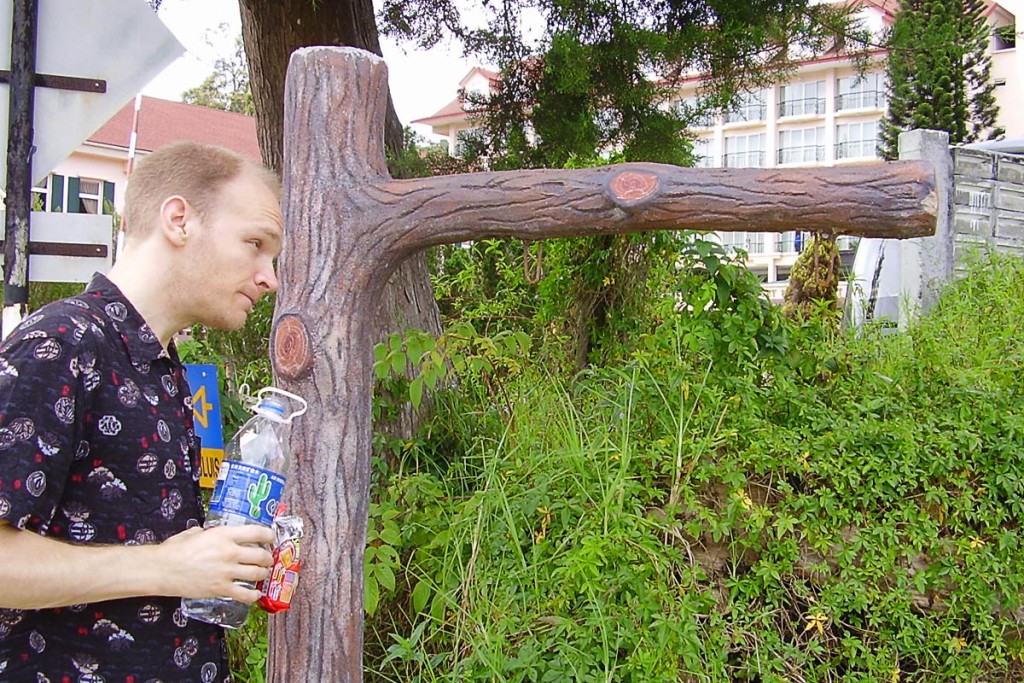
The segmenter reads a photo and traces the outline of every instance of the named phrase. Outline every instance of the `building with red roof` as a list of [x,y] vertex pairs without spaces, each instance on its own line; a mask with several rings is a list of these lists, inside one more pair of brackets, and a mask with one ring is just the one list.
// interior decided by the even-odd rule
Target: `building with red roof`
[[142,97],[136,118],[135,101],[130,102],[85,141],[35,189],[37,207],[46,211],[72,213],[98,213],[121,209],[128,175],[134,121],[137,126],[134,154],[136,160],[169,143],[186,140],[220,145],[258,161],[261,157],[257,139],[255,119],[247,115],[150,97]]
[[429,116],[411,121],[411,123],[429,126],[435,135],[444,135],[448,140],[448,149],[453,155],[457,155],[461,141],[461,135],[473,128],[470,119],[466,95],[470,93],[489,94],[497,85],[500,79],[500,73],[480,67],[473,67],[459,82],[457,88],[457,96],[440,110]]

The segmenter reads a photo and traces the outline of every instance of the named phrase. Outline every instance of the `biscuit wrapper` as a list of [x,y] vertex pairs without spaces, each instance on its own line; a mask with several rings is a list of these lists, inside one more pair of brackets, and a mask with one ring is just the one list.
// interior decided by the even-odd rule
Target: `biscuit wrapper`
[[257,583],[257,588],[263,594],[256,603],[259,607],[272,614],[289,609],[297,587],[299,571],[302,563],[301,554],[303,531],[303,519],[296,515],[277,515],[272,526],[277,537],[273,554],[273,563],[269,577]]

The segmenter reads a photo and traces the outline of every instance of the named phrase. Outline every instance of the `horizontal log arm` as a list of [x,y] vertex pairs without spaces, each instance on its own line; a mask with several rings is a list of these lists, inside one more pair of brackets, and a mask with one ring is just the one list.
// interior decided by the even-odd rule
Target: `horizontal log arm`
[[803,169],[694,169],[655,164],[629,164],[588,169],[482,173],[406,181],[388,181],[378,188],[366,187],[369,196],[382,205],[382,215],[394,216],[375,227],[394,237],[396,248],[409,252],[440,244],[499,237],[535,240],[586,235],[676,229],[763,232],[801,230],[868,237],[906,238],[933,234],[935,222],[935,177],[929,165],[919,162],[898,162],[858,167]]

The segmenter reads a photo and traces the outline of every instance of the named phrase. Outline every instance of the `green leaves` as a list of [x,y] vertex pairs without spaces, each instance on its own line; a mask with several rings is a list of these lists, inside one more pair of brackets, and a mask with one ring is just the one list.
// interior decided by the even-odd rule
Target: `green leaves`
[[412,376],[408,383],[408,398],[417,409],[421,404],[427,386],[432,390],[455,374],[481,378],[490,386],[500,378],[517,376],[530,349],[532,340],[524,332],[511,330],[501,331],[490,337],[478,335],[470,322],[452,324],[448,331],[436,340],[422,331],[410,330],[405,337],[393,333],[386,343],[378,344],[374,349],[374,372],[378,380],[384,380],[392,374],[402,376],[409,372]]
[[403,545],[403,536],[397,520],[401,512],[388,501],[378,504],[371,504],[369,513],[371,522],[367,533],[367,546],[364,558],[364,610],[371,616],[376,612],[381,595],[388,596],[396,591],[396,571],[400,568],[401,562],[400,551]]
[[[758,288],[713,245],[695,245],[680,266],[679,291],[686,291],[616,367],[592,367],[567,382],[542,367],[537,357],[521,358],[515,376],[500,370],[529,341],[514,333],[485,335],[462,327],[458,376],[454,360],[437,396],[439,411],[372,509],[367,582],[376,593],[376,612],[368,624],[368,664],[383,680],[580,681],[776,680],[961,681],[1004,676],[1024,653],[1015,618],[1024,595],[1024,542],[1017,522],[1024,513],[1024,466],[1018,453],[1024,422],[1021,404],[1024,261],[982,263],[944,293],[936,312],[904,333],[869,329],[850,337],[813,321],[786,321],[761,304]],[[395,352],[424,361],[455,343],[444,340],[430,349],[403,339],[377,349],[379,363]],[[476,393],[473,377],[502,383],[495,393]],[[444,453],[443,469],[430,460],[430,474],[418,463],[428,454]]]

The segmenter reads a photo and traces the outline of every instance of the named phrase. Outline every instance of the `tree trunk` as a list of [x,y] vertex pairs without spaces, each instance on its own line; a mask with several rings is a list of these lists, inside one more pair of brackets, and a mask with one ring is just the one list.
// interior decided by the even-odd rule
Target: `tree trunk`
[[360,50],[315,48],[296,52],[288,73],[284,174],[286,241],[281,258],[281,288],[276,300],[271,352],[277,385],[308,398],[310,410],[293,428],[290,444],[295,457],[285,501],[307,520],[302,577],[293,608],[271,620],[269,680],[356,683],[362,680],[363,568],[369,497],[372,374],[371,327],[384,285],[399,264],[430,246],[489,238],[539,239],[687,228],[784,232],[795,224],[836,234],[906,237],[934,234],[937,207],[935,175],[928,163],[910,162],[854,167],[802,169],[688,169],[658,164],[626,164],[600,168],[477,173],[399,181],[389,178],[384,157],[382,124],[387,100],[387,72],[383,62]]
[[[240,0],[243,41],[249,67],[251,88],[255,107],[259,142],[265,164],[278,171],[282,169],[285,79],[289,58],[294,50],[304,47],[322,45],[356,47],[381,56],[381,51],[372,0],[323,0],[317,4],[311,0]],[[374,318],[370,344],[383,340],[391,332],[418,328],[438,337],[441,331],[439,315],[424,253],[420,253],[405,262],[392,276],[381,298],[381,305]],[[403,144],[403,129],[388,92],[384,126],[384,142],[387,150],[397,155]],[[418,426],[423,413],[407,405],[395,419],[379,427],[397,438],[408,438]]]
[[[249,67],[251,88],[256,110],[259,142],[265,164],[280,172],[282,164],[285,78],[290,56],[296,49],[312,46],[345,46],[359,48],[380,56],[381,51],[372,0],[239,0],[243,41]],[[397,153],[402,147],[402,129],[389,92],[384,129],[385,146],[392,153]]]

